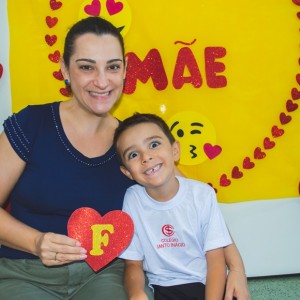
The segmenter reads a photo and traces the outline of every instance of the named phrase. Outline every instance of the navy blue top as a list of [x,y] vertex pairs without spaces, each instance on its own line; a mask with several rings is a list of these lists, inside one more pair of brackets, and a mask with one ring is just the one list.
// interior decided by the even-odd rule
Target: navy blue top
[[[122,209],[123,198],[126,190],[133,182],[121,173],[116,153],[114,148],[109,149],[105,155],[94,158],[86,157],[73,147],[64,133],[59,114],[60,101],[48,104],[29,106],[8,118],[4,123],[4,130],[12,146],[21,159],[27,163],[25,169],[11,193],[9,197],[11,214],[24,223],[43,232],[51,232],[63,234],[67,234],[67,221],[72,212],[79,207],[90,207],[96,209],[102,216],[112,210],[118,210]],[[0,250],[0,257],[17,258],[38,258],[27,253],[2,246]]]

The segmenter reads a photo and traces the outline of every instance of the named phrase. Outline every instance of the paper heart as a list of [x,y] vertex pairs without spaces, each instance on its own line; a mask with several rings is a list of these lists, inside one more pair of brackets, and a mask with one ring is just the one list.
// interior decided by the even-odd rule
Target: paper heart
[[46,23],[49,28],[50,28],[54,27],[57,23],[58,22],[58,18],[56,17],[47,16],[46,19]]
[[287,115],[286,114],[282,112],[281,114],[280,112],[280,118],[279,116],[281,124],[284,125],[290,122],[292,118],[291,116]]
[[63,3],[55,0],[50,0],[50,6],[52,10],[56,10],[60,8],[61,8],[62,4]]
[[300,5],[300,0],[292,0],[294,4],[298,5],[299,7]]
[[90,5],[86,5],[84,8],[84,10],[88,15],[93,16],[99,16],[100,14],[101,8],[101,4],[99,0],[93,0],[91,4]]
[[251,169],[255,166],[254,162],[251,161],[249,157],[245,157],[245,159],[243,161],[243,168],[246,169]]
[[257,159],[262,159],[266,157],[266,153],[262,151],[260,147],[257,147],[254,152],[254,158]]
[[292,112],[296,110],[298,108],[298,104],[293,102],[292,100],[287,100],[286,104],[286,108],[288,112]]
[[57,49],[53,54],[49,54],[48,57],[52,62],[58,63],[59,62],[60,54],[60,53]]
[[205,143],[207,144],[204,144],[203,148],[205,153],[210,160],[214,158],[220,154],[222,150],[222,148],[220,146],[216,145],[214,146],[209,143]]
[[64,96],[68,97],[71,96],[71,93],[69,89],[67,88],[61,88],[60,91],[60,93]]
[[298,89],[294,88],[291,90],[291,95],[293,100],[297,100],[300,99],[300,91]]
[[300,74],[297,74],[296,76],[296,80],[299,85],[300,85]]
[[282,136],[284,134],[284,130],[283,129],[279,129],[277,126],[273,126],[271,130],[272,132],[272,136],[275,138]]
[[57,39],[57,36],[55,35],[50,36],[48,33],[45,37],[45,39],[46,43],[50,46],[52,46],[56,43]]
[[107,0],[106,3],[106,7],[108,12],[110,16],[118,13],[123,9],[123,3],[119,2],[115,2],[114,0]]
[[242,177],[243,177],[243,171],[242,173],[236,165],[232,170],[232,178],[238,179]]
[[263,144],[264,142],[264,149],[271,149],[275,146],[275,142],[270,140],[271,139],[267,137],[265,138]]
[[55,78],[62,81],[64,79],[62,74],[61,71],[61,70],[57,71],[54,71],[53,74],[54,78]]
[[3,66],[4,65],[0,64],[0,80],[2,78],[3,72]]
[[229,186],[231,183],[232,182],[228,179],[226,174],[222,174],[220,180],[220,186],[224,186],[222,187]]
[[117,210],[112,211],[103,216],[100,215],[96,210],[86,207],[77,209],[73,212],[68,221],[67,227],[69,236],[79,241],[83,247],[87,250],[87,256],[86,261],[95,272],[99,270],[110,262],[120,254],[129,244],[132,238],[134,229],[133,221],[127,213]]

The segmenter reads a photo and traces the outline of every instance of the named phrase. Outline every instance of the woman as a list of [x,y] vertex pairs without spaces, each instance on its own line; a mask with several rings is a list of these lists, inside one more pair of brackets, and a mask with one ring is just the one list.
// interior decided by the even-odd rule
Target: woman
[[[127,299],[123,286],[123,261],[117,259],[96,274],[84,261],[87,252],[77,241],[67,236],[67,220],[75,209],[85,206],[94,208],[103,215],[109,211],[122,208],[123,197],[127,188],[132,184],[119,170],[119,165],[113,145],[113,134],[119,123],[109,112],[121,96],[126,72],[126,67],[123,40],[118,30],[110,23],[98,17],[91,17],[80,21],[71,28],[66,38],[61,68],[66,84],[72,89],[72,97],[69,101],[30,106],[8,118],[4,123],[4,131],[0,136],[0,204],[10,201],[10,214],[1,208],[0,215],[0,293],[4,299]],[[238,272],[230,272],[228,282],[228,299],[232,298],[232,293],[242,293],[240,299],[249,299],[242,261],[235,246],[230,246],[225,250],[228,267]],[[148,296],[152,299],[151,291],[147,290]]]

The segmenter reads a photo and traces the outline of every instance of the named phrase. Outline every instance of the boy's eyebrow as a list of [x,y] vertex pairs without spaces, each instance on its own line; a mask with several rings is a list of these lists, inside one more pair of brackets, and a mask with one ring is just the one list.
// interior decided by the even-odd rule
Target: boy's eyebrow
[[[96,63],[96,60],[87,58],[80,58],[75,61],[77,62],[79,62],[84,61],[82,62]],[[109,64],[115,62],[122,62],[123,64],[123,60],[119,58],[115,58],[115,59],[108,60],[107,63]]]

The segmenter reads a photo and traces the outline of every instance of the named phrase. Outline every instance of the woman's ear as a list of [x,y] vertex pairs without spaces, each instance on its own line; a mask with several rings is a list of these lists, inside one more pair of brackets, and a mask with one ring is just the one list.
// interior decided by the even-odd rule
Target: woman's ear
[[123,174],[129,178],[129,179],[134,180],[133,177],[132,177],[130,172],[126,169],[126,167],[122,165],[121,167],[120,165],[120,169]]
[[61,72],[64,78],[64,80],[68,80],[70,83],[69,73],[64,61],[61,57],[59,60]]
[[176,140],[172,145],[173,155],[174,160],[175,162],[179,161],[180,157],[180,145],[179,141]]

